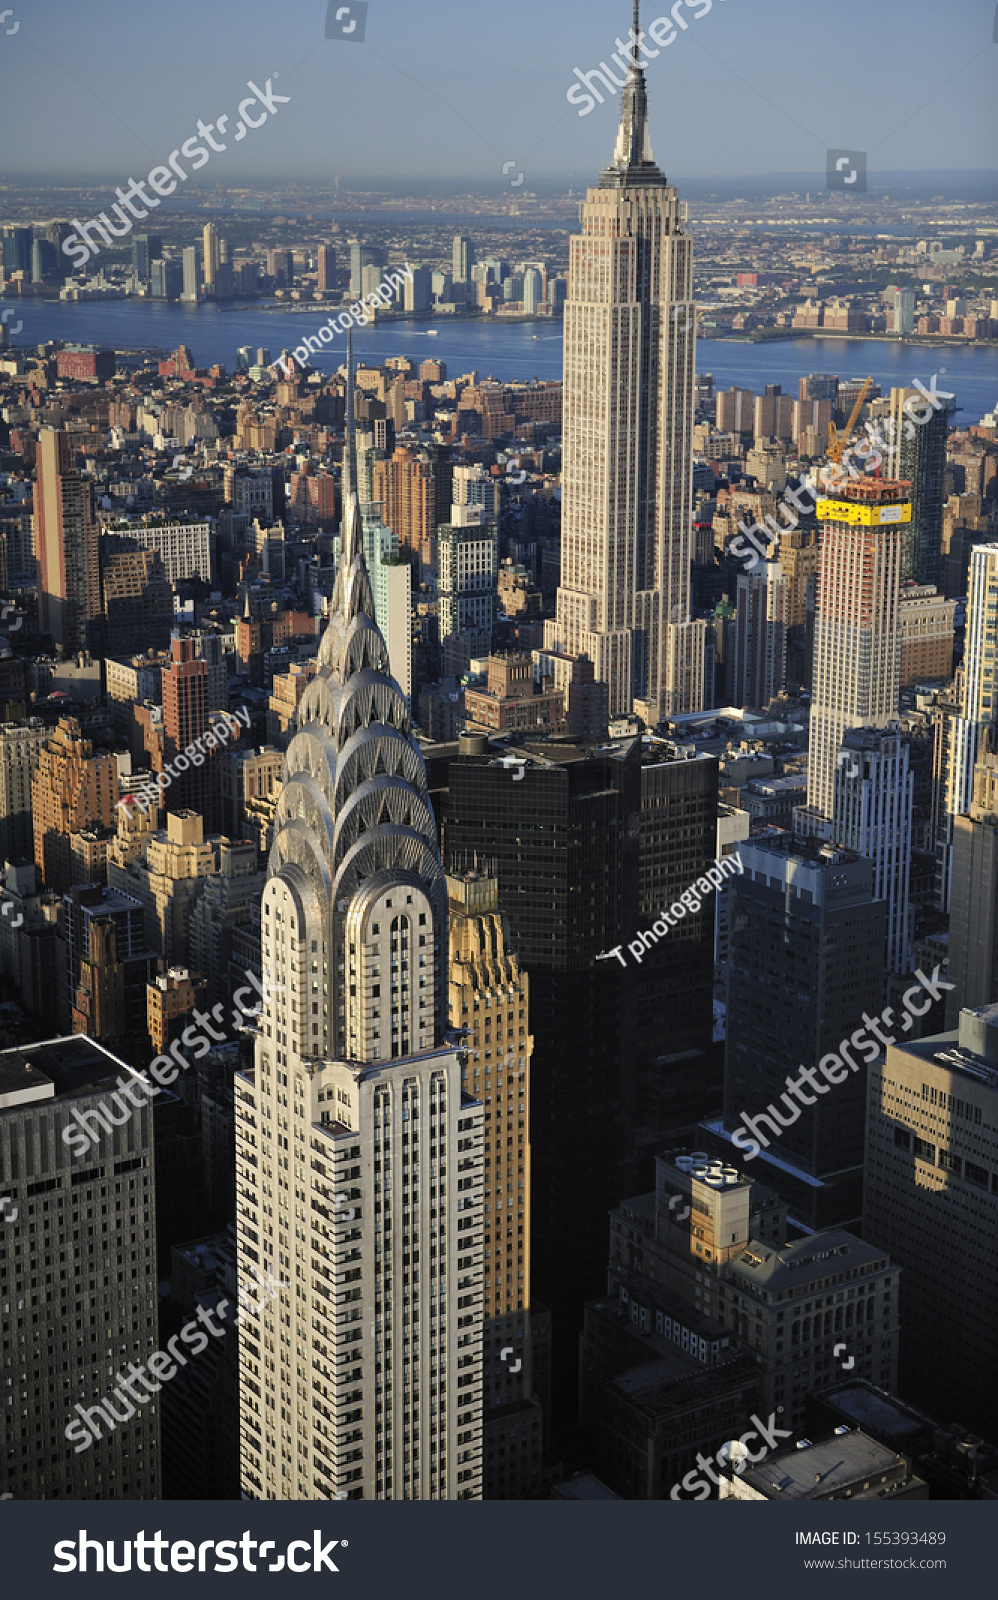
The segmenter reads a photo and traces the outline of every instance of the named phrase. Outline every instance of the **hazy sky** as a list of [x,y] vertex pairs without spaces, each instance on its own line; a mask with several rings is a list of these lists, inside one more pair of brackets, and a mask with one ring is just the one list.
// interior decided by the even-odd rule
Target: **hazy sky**
[[[226,150],[214,154],[195,180],[209,187],[247,179],[418,178],[502,183],[501,166],[511,160],[530,180],[570,174],[583,182],[610,156],[616,111],[610,98],[582,118],[566,98],[576,66],[585,71],[608,59],[630,24],[631,0],[370,0],[362,45],[324,38],[327,0],[0,0],[0,90],[0,177],[139,178],[194,134],[197,121],[231,115]],[[689,23],[646,69],[655,156],[668,175],[705,176],[824,171],[827,145],[869,150],[871,171],[994,169],[998,150],[998,44],[994,44],[995,0],[687,0],[670,8]],[[239,144],[231,137],[248,79],[265,88],[267,78],[291,99]],[[642,0],[642,22],[669,14],[667,0]]]

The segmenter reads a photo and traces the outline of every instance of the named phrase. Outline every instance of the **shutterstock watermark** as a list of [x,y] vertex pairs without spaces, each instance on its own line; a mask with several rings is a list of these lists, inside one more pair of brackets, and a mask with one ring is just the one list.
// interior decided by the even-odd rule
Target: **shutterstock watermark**
[[[896,1042],[896,1036],[884,1032],[881,1025],[895,1026],[893,1008],[887,1007],[878,1018],[863,1014],[863,1025],[841,1041],[836,1052],[824,1055],[815,1068],[801,1064],[797,1079],[786,1077],[786,1092],[780,1096],[788,1115],[783,1115],[775,1103],[770,1103],[765,1111],[751,1116],[741,1112],[741,1124],[731,1134],[732,1142],[743,1152],[746,1161],[756,1158],[772,1142],[760,1129],[760,1124],[766,1124],[775,1139],[798,1120],[804,1107],[816,1104],[818,1098],[848,1079],[849,1072],[858,1073],[861,1063],[853,1059],[852,1051],[861,1051],[864,1065],[873,1062],[887,1046]],[[909,1033],[914,1018],[923,1016],[944,991],[952,990],[955,985],[939,978],[938,964],[930,978],[919,969],[915,973],[917,980],[904,994],[901,1033]],[[813,1094],[808,1093],[805,1085],[814,1090]],[[915,1003],[924,998],[924,1004]]]
[[215,724],[205,733],[193,741],[170,762],[166,763],[156,778],[117,802],[118,809],[136,805],[146,813],[153,802],[158,802],[163,792],[189,767],[202,765],[208,752],[216,748],[225,748],[231,738],[237,737],[241,726],[248,728],[251,720],[249,709],[242,707]]
[[[122,226],[115,226],[106,210],[85,223],[73,218],[74,231],[63,241],[62,249],[79,269],[102,248],[92,239],[90,229],[102,237],[104,246],[113,248],[115,239],[127,236],[133,230],[135,220],[142,220],[176,190],[178,179],[186,183],[189,175],[179,161],[181,154],[191,163],[191,172],[197,171],[209,162],[211,153],[225,151],[229,146],[212,136],[225,134],[231,117],[224,113],[211,124],[198,119],[198,133],[169,154],[168,165],[156,165],[143,180],[130,179],[128,190],[116,187],[117,201],[108,208],[116,214]],[[250,130],[263,126],[269,115],[275,115],[279,104],[288,102],[290,97],[277,94],[272,87],[273,78],[267,78],[265,89],[260,89],[251,79],[246,86],[252,93],[240,102],[233,141],[240,142]],[[249,115],[252,106],[260,108],[261,115]],[[148,194],[146,184],[154,193]]]
[[[225,1005],[219,1001],[211,1011],[192,1010],[194,1021],[185,1027],[179,1040],[171,1041],[168,1054],[157,1055],[150,1063],[146,1073],[130,1068],[131,1076],[117,1078],[117,1092],[85,1111],[74,1109],[71,1113],[77,1125],[68,1124],[62,1131],[62,1139],[78,1158],[100,1143],[103,1134],[125,1124],[134,1112],[175,1081],[181,1070],[189,1071],[191,1063],[183,1053],[181,1046],[193,1052],[194,1061],[210,1053],[213,1043],[230,1042],[227,1034],[212,1027],[212,1021],[221,1024],[224,1020]],[[236,1029],[246,1027],[248,1018],[257,1018],[260,1003],[281,992],[284,985],[271,985],[266,974],[261,982],[253,972],[246,972],[247,983],[234,993],[231,1020]],[[244,1003],[244,996],[252,996],[249,1004]]]
[[[749,571],[774,557],[784,534],[797,528],[801,516],[812,514],[819,499],[839,492],[847,478],[854,480],[880,466],[890,445],[893,424],[888,418],[890,426],[886,436],[880,421],[866,423],[865,428],[869,449],[860,444],[844,450],[843,464],[833,463],[824,469],[824,482],[821,488],[806,485],[802,488],[784,490],[785,501],[790,501],[794,508],[791,512],[784,501],[778,508],[785,521],[782,527],[772,515],[766,515],[763,524],[748,525],[739,522],[739,533],[729,541],[725,552],[745,561]],[[917,378],[912,385],[924,398],[920,400],[912,394],[904,403],[904,436],[909,440],[915,436],[915,429],[929,422],[955,394],[937,390],[937,373],[931,377],[929,389]],[[862,471],[848,460],[852,455],[862,459]]]
[[[688,915],[697,915],[705,899],[724,884],[727,876],[743,875],[744,869],[739,852],[720,858],[665,911],[661,912],[659,918],[649,930],[639,933],[636,939],[628,944],[628,950],[639,964],[649,946],[656,943]],[[628,964],[622,953],[623,946],[619,945],[596,959],[608,959],[615,956],[623,967]]]
[[[166,1349],[153,1352],[144,1363],[128,1363],[127,1376],[119,1372],[110,1390],[99,1403],[86,1407],[78,1403],[73,1408],[79,1415],[68,1423],[63,1432],[67,1441],[75,1445],[74,1453],[81,1454],[103,1438],[100,1423],[108,1434],[134,1417],[141,1406],[147,1403],[195,1356],[202,1353],[209,1345],[209,1337],[222,1338],[226,1330],[215,1326],[213,1317],[224,1323],[233,1304],[228,1298],[221,1298],[213,1310],[201,1305],[196,1314],[166,1344]],[[258,1277],[264,1291],[258,1301],[240,1289],[234,1326],[239,1328],[248,1316],[257,1317],[262,1308],[282,1290],[290,1287],[289,1283]],[[123,1415],[114,1409],[112,1399],[119,1402],[125,1410]]]
[[[697,1500],[711,1498],[711,1485],[720,1486],[721,1479],[714,1470],[712,1462],[722,1467],[730,1461],[733,1471],[739,1475],[744,1472],[746,1463],[758,1464],[772,1450],[778,1448],[778,1439],[792,1438],[792,1430],[784,1430],[775,1426],[776,1417],[783,1408],[779,1407],[777,1412],[772,1413],[765,1424],[753,1413],[750,1418],[755,1427],[744,1432],[736,1442],[742,1447],[741,1452],[730,1451],[728,1444],[723,1445],[714,1457],[705,1459],[701,1451],[697,1453],[697,1466],[707,1477],[698,1477],[696,1469],[692,1469],[670,1490],[670,1499],[677,1500],[681,1499],[680,1488],[684,1489]],[[754,1452],[747,1450],[748,1440],[762,1440],[762,1448]]]
[[[636,33],[633,26],[629,29],[626,43],[617,36],[614,41],[618,52],[610,56],[610,60],[623,74],[623,79],[617,80],[604,60],[587,73],[576,67],[572,70],[579,81],[568,89],[565,96],[571,104],[581,106],[577,116],[583,117],[591,112],[597,103],[604,104],[604,96],[592,80],[599,79],[612,101],[626,83],[632,66],[645,67],[648,60],[657,58],[663,50],[675,43],[681,31],[689,30],[689,22],[682,12],[692,12],[695,21],[711,12],[713,0],[676,0],[669,13],[657,18]],[[646,42],[649,38],[660,48],[653,48]]]
[[[309,336],[293,350],[293,356],[303,367],[307,364],[310,353],[320,353],[323,344],[331,344],[337,331],[344,332],[352,325],[362,326],[373,319],[377,307],[384,309],[394,301],[403,283],[413,278],[413,270],[407,263],[405,268],[385,275],[377,290],[372,291],[320,327],[318,334]],[[274,365],[283,367],[285,378],[290,377],[295,369],[294,362],[280,358]]]

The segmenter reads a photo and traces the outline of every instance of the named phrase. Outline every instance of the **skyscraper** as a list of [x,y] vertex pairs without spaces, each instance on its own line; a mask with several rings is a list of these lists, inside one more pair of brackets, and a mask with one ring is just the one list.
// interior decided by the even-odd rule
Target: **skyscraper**
[[998,706],[998,688],[994,677],[996,641],[998,637],[998,543],[975,544],[970,551],[967,618],[962,675],[955,681],[962,684],[961,710],[956,714],[943,713],[947,724],[945,737],[940,740],[942,804],[937,845],[940,863],[940,899],[943,910],[950,910],[954,818],[969,813],[973,797],[974,771],[984,728],[994,723]]
[[196,641],[190,638],[174,637],[171,642],[171,660],[163,670],[161,684],[162,694],[165,764],[172,768],[172,783],[167,793],[166,805],[173,811],[190,809],[204,817],[208,798],[207,768],[204,762],[186,765],[186,770],[178,766],[178,760],[193,742],[206,732],[208,724],[207,692],[209,672],[208,664],[197,656]]
[[635,54],[622,96],[620,125],[612,161],[586,193],[581,234],[572,238],[564,328],[564,405],[561,576],[555,621],[545,624],[544,646],[591,657],[597,678],[610,684],[610,714],[630,712],[635,702],[651,725],[666,715],[702,708],[706,624],[690,620],[692,427],[694,407],[695,308],[693,303],[692,244],[678,195],[653,160],[648,132],[644,73]]
[[904,527],[902,579],[912,579],[919,584],[940,584],[943,517],[945,502],[946,447],[951,407],[934,410],[924,423],[916,424],[905,409],[911,403],[921,406],[925,403],[918,389],[891,388],[889,440],[885,469],[888,477],[906,481],[910,486],[911,517]]
[[375,619],[387,646],[391,671],[409,706],[412,692],[412,567],[399,556],[399,539],[381,519],[378,505],[369,503],[361,506],[365,563],[368,569],[375,610]]
[[789,584],[778,561],[762,563],[760,573],[740,573],[737,579],[733,661],[733,703],[738,706],[765,707],[785,686],[789,613]]
[[834,779],[832,835],[836,844],[873,862],[873,893],[888,905],[887,970],[895,974],[913,970],[913,925],[909,897],[915,776],[910,769],[909,745],[896,723],[883,730],[868,728],[845,731]]
[[202,286],[202,266],[199,249],[195,246],[184,247],[182,258],[183,264],[183,287],[181,295],[181,299],[185,301],[197,301],[200,297]]
[[149,283],[152,275],[152,265],[155,260],[162,258],[162,241],[160,235],[146,234],[135,234],[132,238],[132,271],[141,283]]
[[998,760],[993,727],[982,728],[974,772],[974,789],[968,814],[951,817],[952,835],[950,870],[950,926],[948,979],[954,986],[947,996],[946,1015],[947,1027],[956,1027],[962,1007],[979,1007],[998,999]]
[[366,267],[374,266],[381,270],[387,263],[387,251],[382,247],[364,245],[357,240],[351,240],[350,245],[350,292],[355,298],[364,292],[363,274]]
[[73,885],[71,836],[94,824],[108,828],[113,827],[117,798],[117,759],[111,752],[95,756],[92,742],[83,736],[78,721],[65,716],[39,754],[38,766],[32,778],[31,797],[35,863],[39,876],[49,891],[64,892]]
[[90,483],[74,466],[69,434],[51,429],[40,430],[36,511],[36,546],[40,569],[39,620],[42,631],[50,633],[57,649],[70,654],[87,648],[101,609],[97,526]]
[[244,1335],[240,1350],[242,1492],[252,1498],[472,1499],[481,1495],[482,1105],[462,1091],[462,1051],[447,1041],[447,892],[423,764],[373,611],[354,483],[353,373],[351,348],[340,561],[317,671],[302,699],[296,734],[287,751],[262,914],[262,960],[268,982],[254,1072],[236,1077],[239,1278],[248,1285],[262,1268],[280,1287]]
[[434,464],[406,447],[398,447],[390,459],[373,459],[373,499],[380,503],[383,519],[397,536],[400,544],[426,560],[430,540],[436,528],[436,493]]
[[915,290],[910,288],[895,288],[889,292],[888,305],[892,312],[893,320],[893,332],[898,335],[909,335],[915,331],[915,320],[916,298]]
[[998,1118],[998,1006],[961,1010],[955,1031],[887,1046],[886,1060],[871,1067],[868,1088],[864,1238],[886,1250],[901,1269],[900,1296],[902,1335],[899,1387],[940,1418],[992,1439],[998,1431],[998,1373],[993,1363],[979,1360],[990,1339],[995,1311],[993,1263],[998,1242],[998,1175],[994,1133]]
[[333,291],[335,286],[337,258],[335,248],[330,245],[320,245],[318,251],[318,289],[323,293]]
[[745,872],[729,884],[731,931],[729,945],[723,1122],[712,1125],[715,1135],[729,1138],[741,1119],[762,1146],[753,1163],[753,1174],[787,1200],[793,1220],[808,1231],[837,1225],[857,1230],[861,1219],[864,1148],[864,1073],[851,1074],[827,1096],[803,1107],[785,1092],[787,1081],[804,1066],[811,1068],[853,1034],[866,1009],[876,1016],[882,1004],[886,909],[874,896],[872,863],[828,846],[793,848],[741,843],[738,848]]
[[897,714],[900,653],[897,620],[903,529],[912,516],[905,483],[880,479],[859,479],[846,484],[835,499],[819,499],[816,510],[824,529],[821,545],[817,615],[815,622],[813,681],[808,773],[808,805],[826,818],[833,815],[834,779],[844,732],[849,727],[884,727]]
[[541,1448],[541,1406],[533,1392],[533,1344],[530,1304],[530,1059],[529,981],[510,945],[508,922],[499,907],[497,878],[487,871],[472,869],[447,873],[450,921],[449,1002],[451,1026],[465,1032],[464,1089],[477,1100],[484,1099],[485,1172],[484,1183],[483,1482],[484,1498],[520,1498],[540,1484]]
[[480,634],[473,653],[488,653],[495,619],[498,566],[498,533],[496,523],[486,520],[482,507],[468,505],[452,507],[453,522],[438,529],[439,611],[439,634],[441,641],[456,633]]
[[[56,1039],[0,1053],[0,1160],[13,1211],[5,1211],[4,1289],[0,1309],[4,1340],[2,1360],[7,1393],[25,1391],[32,1400],[0,1408],[0,1488],[19,1499],[98,1500],[155,1500],[162,1492],[159,1464],[159,1414],[152,1395],[130,1385],[158,1345],[153,1120],[150,1102],[132,1088],[133,1070],[86,1037]],[[62,1261],[52,1284],[40,1290],[48,1258]],[[90,1154],[77,1159],[78,1140],[94,1138]],[[133,1376],[120,1381],[109,1375],[125,1371],[128,1356]],[[60,1134],[73,1129],[77,1143],[68,1145]]]
[[452,252],[452,271],[451,275],[454,283],[465,283],[470,281],[471,269],[474,264],[475,256],[474,248],[471,239],[467,236],[458,234],[453,237]]
[[220,241],[217,227],[214,223],[210,222],[203,227],[203,255],[205,288],[210,294],[214,291],[216,284],[218,267],[220,263]]

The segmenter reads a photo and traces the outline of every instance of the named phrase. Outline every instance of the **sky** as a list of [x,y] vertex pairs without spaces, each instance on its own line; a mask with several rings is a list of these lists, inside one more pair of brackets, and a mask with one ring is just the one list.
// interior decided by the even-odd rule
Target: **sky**
[[[356,0],[339,25],[365,31],[363,42],[325,37],[327,0],[63,0],[0,0],[0,183],[31,177],[67,181],[140,178],[220,113],[231,117],[226,144],[191,181],[206,188],[243,182],[397,180],[498,185],[566,178],[584,183],[609,160],[617,111],[611,97],[580,116],[586,100],[567,101],[576,76],[606,62],[631,24],[631,0],[369,0],[364,19]],[[678,0],[642,0],[642,25],[673,13],[685,21],[646,69],[655,157],[669,178],[824,173],[828,147],[868,151],[871,185],[879,172],[994,170],[998,151],[998,14],[991,0]],[[288,99],[238,143],[232,140],[241,100],[268,81]]]

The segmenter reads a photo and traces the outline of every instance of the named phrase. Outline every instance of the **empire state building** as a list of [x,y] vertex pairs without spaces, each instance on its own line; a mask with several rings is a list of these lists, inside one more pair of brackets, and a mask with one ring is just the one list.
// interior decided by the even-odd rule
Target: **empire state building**
[[637,710],[652,727],[661,717],[703,708],[706,623],[690,620],[692,457],[695,327],[691,238],[685,230],[685,207],[653,159],[647,125],[646,87],[636,44],[641,37],[635,0],[631,64],[621,98],[620,124],[612,160],[589,190],[582,210],[582,234],[571,239],[568,289],[564,315],[562,554],[555,620],[545,623],[544,648],[592,658],[597,678],[608,683],[611,715]]
[[482,1327],[482,1104],[461,1091],[462,1051],[447,1039],[448,900],[423,762],[377,621],[363,556],[354,457],[352,347],[348,358],[341,550],[330,615],[286,758],[261,916],[265,996],[253,1070],[235,1079],[239,1285],[250,1312],[240,1332],[240,1436],[242,1493],[252,1499],[465,1499],[481,1497]]

